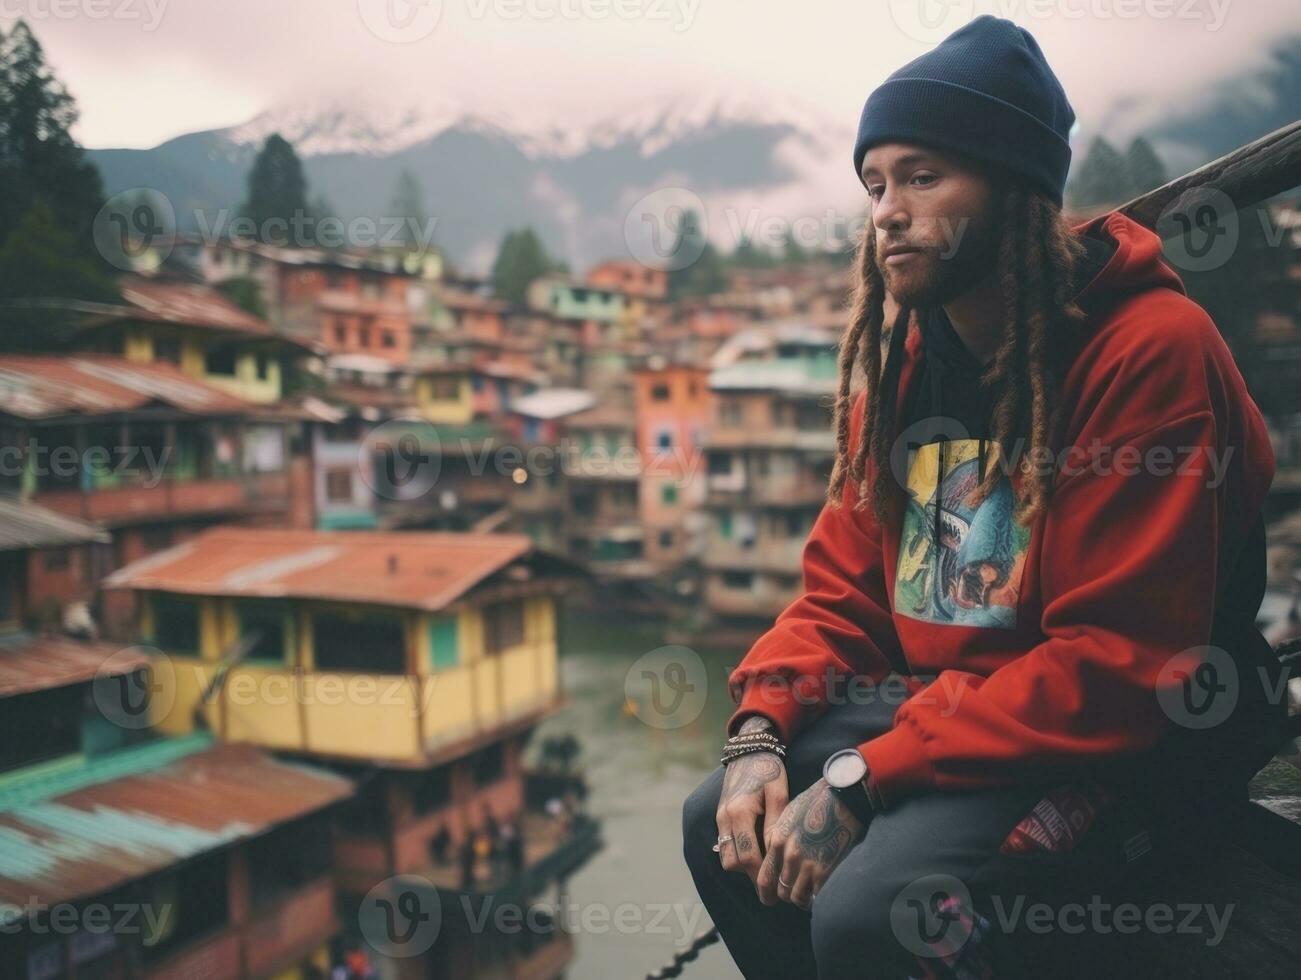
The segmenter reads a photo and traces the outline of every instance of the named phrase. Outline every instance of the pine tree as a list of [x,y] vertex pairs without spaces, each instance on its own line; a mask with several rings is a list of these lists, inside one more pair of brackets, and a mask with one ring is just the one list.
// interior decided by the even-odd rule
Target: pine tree
[[670,258],[671,262],[668,278],[669,296],[673,299],[689,296],[706,295],[723,291],[726,287],[726,265],[724,259],[707,239],[700,216],[694,210],[688,210],[682,216]]
[[258,240],[274,244],[304,245],[308,243],[296,239],[294,229],[296,225],[304,227],[311,223],[312,213],[307,201],[307,183],[301,163],[291,144],[277,133],[267,138],[249,173],[247,198],[241,209],[241,215],[252,220],[256,227],[254,234]]
[[35,201],[45,202],[56,223],[70,232],[75,251],[89,257],[93,254],[92,224],[105,199],[100,174],[69,133],[79,116],[74,100],[48,67],[41,46],[23,19],[18,21],[7,37],[0,35],[0,188],[0,243],[4,242],[24,218]]
[[565,268],[551,257],[538,237],[530,226],[520,230],[508,232],[504,238],[493,266],[491,278],[496,296],[518,304],[524,303],[529,285],[538,277]]
[[59,223],[51,207],[42,200],[36,200],[0,248],[0,348],[10,351],[50,349],[58,343],[61,328],[69,327],[71,313],[47,305],[51,302],[66,304],[68,300],[114,303],[119,297],[117,289],[96,257],[88,256],[73,234]]
[[411,245],[418,243],[425,233],[428,220],[425,209],[423,188],[418,178],[408,169],[404,168],[400,173],[395,188],[391,206],[392,218],[402,220],[401,237],[404,244]]
[[1128,199],[1129,177],[1124,158],[1112,145],[1099,136],[1092,143],[1068,189],[1068,197],[1071,205],[1084,207],[1120,203]]
[[1127,200],[1162,186],[1169,181],[1164,166],[1151,145],[1146,139],[1140,136],[1135,138],[1131,143],[1125,157],[1128,185]]

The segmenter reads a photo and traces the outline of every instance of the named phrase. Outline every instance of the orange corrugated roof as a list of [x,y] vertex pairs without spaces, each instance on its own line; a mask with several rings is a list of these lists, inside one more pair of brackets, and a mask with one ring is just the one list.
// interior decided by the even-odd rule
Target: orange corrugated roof
[[58,635],[33,635],[24,633],[0,639],[0,698],[61,687],[93,680],[99,676],[115,676],[143,668],[149,661],[140,650],[115,644],[82,642]]
[[196,414],[220,414],[241,413],[250,407],[248,403],[212,385],[186,375],[178,368],[166,362],[139,363],[108,355],[0,355],[0,412],[31,419],[78,414],[94,415],[128,411],[159,402]]
[[107,587],[225,596],[307,598],[439,610],[499,569],[534,549],[528,535],[439,532],[368,532],[219,527],[122,568],[104,580]]
[[121,295],[131,308],[127,313],[132,318],[212,328],[218,330],[263,336],[276,336],[271,324],[247,312],[213,288],[204,284],[128,278],[120,283]]

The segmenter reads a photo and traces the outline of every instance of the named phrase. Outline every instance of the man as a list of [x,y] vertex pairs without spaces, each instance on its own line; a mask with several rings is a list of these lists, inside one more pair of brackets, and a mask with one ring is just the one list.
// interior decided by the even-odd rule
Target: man
[[870,198],[871,220],[859,248],[852,320],[842,343],[835,420],[838,451],[827,500],[803,553],[804,588],[729,678],[737,705],[720,769],[686,801],[684,852],[702,898],[738,966],[748,978],[1044,975],[1041,957],[1070,937],[1057,930],[1040,944],[1006,915],[1027,902],[1114,899],[1122,885],[1214,842],[1251,774],[1283,739],[1277,661],[1253,625],[1263,589],[1264,539],[1260,512],[1274,469],[1265,425],[1214,325],[1161,260],[1157,236],[1116,212],[1071,230],[1060,216],[1074,113],[1032,35],[1007,20],[981,16],[893,75],[866,100],[853,156]]

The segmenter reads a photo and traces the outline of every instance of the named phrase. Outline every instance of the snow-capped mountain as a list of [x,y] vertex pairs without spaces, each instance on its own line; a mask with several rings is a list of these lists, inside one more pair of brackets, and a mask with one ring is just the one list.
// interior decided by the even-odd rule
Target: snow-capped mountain
[[386,216],[400,172],[410,169],[423,185],[427,216],[436,219],[435,242],[468,269],[485,268],[506,230],[534,225],[552,251],[578,268],[601,259],[629,254],[623,227],[630,205],[663,186],[684,189],[697,197],[712,224],[711,235],[724,249],[735,245],[736,230],[762,220],[824,214],[828,207],[847,207],[859,196],[849,163],[853,127],[792,99],[776,96],[693,92],[586,118],[542,119],[517,111],[470,108],[445,101],[378,103],[357,98],[320,97],[274,107],[237,126],[179,137],[149,150],[95,150],[90,154],[103,172],[109,193],[142,186],[161,190],[174,203],[180,227],[213,226],[212,212],[237,208],[244,195],[248,168],[266,137],[278,132],[292,143],[304,163],[312,198],[323,196],[340,219]]
[[642,104],[582,120],[567,119],[564,126],[514,110],[468,110],[451,102],[424,100],[404,106],[353,97],[324,96],[273,107],[242,124],[217,132],[236,147],[260,146],[273,132],[284,136],[302,157],[349,153],[365,156],[388,156],[431,139],[448,130],[485,133],[510,140],[530,157],[566,158],[625,144],[637,145],[643,157],[653,155],[669,145],[715,127],[731,125],[787,125],[810,131],[843,136],[849,129],[815,108],[785,95],[759,97],[722,91],[714,93],[686,92],[655,103]]

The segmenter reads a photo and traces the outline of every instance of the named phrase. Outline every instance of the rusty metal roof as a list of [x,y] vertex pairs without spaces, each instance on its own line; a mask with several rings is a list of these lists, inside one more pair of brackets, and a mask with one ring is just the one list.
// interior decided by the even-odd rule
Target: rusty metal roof
[[152,280],[128,276],[119,283],[121,294],[127,305],[118,319],[145,320],[208,328],[226,332],[267,337],[278,336],[270,323],[249,313],[212,287],[201,283]]
[[498,570],[535,549],[530,537],[520,534],[482,534],[447,532],[345,532],[219,527],[120,569],[104,580],[105,587],[153,590],[201,595],[308,598],[435,610],[443,608]]
[[107,543],[111,540],[109,533],[96,525],[63,515],[51,510],[6,494],[0,494],[0,552],[96,542]]
[[[138,746],[87,761],[79,771],[43,781],[56,791],[42,799],[0,783],[0,923],[23,916],[23,907],[34,900],[48,904],[98,894],[200,854],[264,832],[348,797],[354,789],[351,781],[322,769],[278,760],[250,745],[212,745],[210,736],[191,736]],[[58,792],[60,781],[80,785],[68,792]]]
[[0,699],[90,681],[99,676],[116,676],[147,667],[148,657],[138,649],[106,643],[81,642],[64,636],[21,632],[0,637]]
[[80,414],[95,415],[131,411],[157,402],[193,414],[244,414],[250,404],[220,389],[184,374],[179,368],[164,362],[136,363],[111,355],[0,355],[0,412],[23,418],[38,419]]

